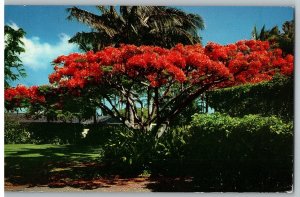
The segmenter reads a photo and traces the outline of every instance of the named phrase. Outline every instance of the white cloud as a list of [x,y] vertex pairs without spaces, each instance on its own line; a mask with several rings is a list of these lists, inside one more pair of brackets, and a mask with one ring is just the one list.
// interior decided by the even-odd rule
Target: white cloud
[[12,21],[11,20],[9,23],[6,24],[15,30],[18,30],[20,28],[17,24]]
[[59,37],[59,41],[58,42],[54,44],[50,44],[46,42],[42,42],[40,38],[38,37],[27,38],[27,37],[23,38],[22,40],[24,44],[25,52],[20,55],[20,57],[25,67],[28,67],[34,70],[45,69],[51,67],[51,62],[56,58],[61,55],[66,55],[70,53],[78,50],[78,47],[76,45],[68,43],[69,38],[71,37],[66,34],[62,33],[57,37]]
[[[25,52],[20,54],[20,58],[22,61],[24,66],[28,68],[30,68],[36,71],[42,69],[46,69],[50,67],[51,69],[51,62],[56,58],[61,55],[66,55],[72,52],[78,51],[78,47],[74,44],[69,43],[70,36],[64,33],[62,33],[58,35],[59,40],[56,44],[51,44],[46,42],[42,42],[40,38],[36,36],[30,38],[24,37],[22,40],[24,44]],[[20,28],[15,22],[11,21],[10,22],[6,24],[16,30]]]

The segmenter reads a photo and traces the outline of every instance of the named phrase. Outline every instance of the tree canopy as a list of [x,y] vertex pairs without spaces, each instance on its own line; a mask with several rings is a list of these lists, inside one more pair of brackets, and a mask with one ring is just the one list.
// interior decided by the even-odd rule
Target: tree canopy
[[4,41],[5,43],[4,56],[5,62],[4,60],[5,87],[10,87],[9,83],[16,80],[20,77],[25,77],[26,73],[19,56],[22,52],[25,52],[24,45],[23,47],[24,44],[21,39],[25,36],[25,31],[21,28],[19,28],[18,31],[7,25],[5,25],[4,30],[5,37]]
[[252,38],[256,40],[261,40],[266,41],[266,40],[270,42],[272,47],[275,48],[281,48],[285,54],[294,54],[294,50],[295,32],[295,24],[294,20],[290,20],[292,21],[286,21],[282,26],[282,30],[281,32],[277,25],[267,31],[264,25],[260,31],[259,33],[257,29],[255,26],[252,32]]
[[[62,110],[68,99],[77,98],[83,98],[91,104],[99,107],[108,114],[118,119],[129,128],[145,131],[151,130],[151,125],[156,122],[156,128],[167,125],[171,121],[188,105],[203,93],[209,90],[249,83],[256,83],[271,80],[276,73],[280,73],[284,75],[289,75],[293,73],[294,60],[292,55],[283,56],[281,49],[270,49],[268,41],[261,41],[249,40],[223,46],[215,43],[210,43],[204,47],[200,45],[177,45],[170,49],[153,46],[122,45],[118,47],[109,47],[97,52],[89,52],[82,54],[76,53],[61,56],[54,60],[54,72],[49,76],[50,86],[46,87],[28,87],[20,86],[5,90],[5,102],[7,110],[20,107],[52,105]],[[114,98],[118,100],[125,112],[121,114],[117,107]]]

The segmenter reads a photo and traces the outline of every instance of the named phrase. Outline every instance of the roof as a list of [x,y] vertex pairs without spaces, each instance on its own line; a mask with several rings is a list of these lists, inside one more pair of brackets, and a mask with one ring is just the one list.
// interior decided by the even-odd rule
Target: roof
[[[80,122],[78,118],[74,118],[70,120],[66,121],[60,120],[50,120],[48,121],[46,117],[42,117],[34,119],[34,118],[26,116],[26,114],[24,113],[5,113],[5,117],[8,117],[17,120],[22,123],[64,123],[79,124],[79,123],[87,125],[92,124],[94,124],[94,118],[83,120]],[[114,118],[110,116],[99,116],[96,118],[96,122],[100,124],[121,124],[121,122],[115,118]]]

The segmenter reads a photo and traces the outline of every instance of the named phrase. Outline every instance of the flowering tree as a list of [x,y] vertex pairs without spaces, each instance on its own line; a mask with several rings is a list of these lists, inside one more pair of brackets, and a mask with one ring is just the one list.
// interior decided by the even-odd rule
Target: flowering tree
[[223,46],[211,42],[207,46],[193,45],[184,46],[180,44],[170,49],[153,46],[145,46],[123,45],[118,48],[108,47],[100,51],[81,54],[76,53],[65,56],[61,56],[54,60],[54,72],[49,76],[50,86],[46,87],[33,87],[27,88],[23,86],[6,89],[5,94],[6,109],[12,109],[20,107],[52,106],[62,108],[72,100],[80,98],[90,104],[97,106],[110,115],[118,119],[129,128],[140,130],[145,132],[151,130],[151,124],[156,123],[155,131],[164,130],[170,121],[199,96],[209,90],[249,83],[256,83],[269,80],[277,73],[288,75],[293,73],[293,55],[282,56],[281,49],[270,49],[268,41],[261,41],[249,40]]

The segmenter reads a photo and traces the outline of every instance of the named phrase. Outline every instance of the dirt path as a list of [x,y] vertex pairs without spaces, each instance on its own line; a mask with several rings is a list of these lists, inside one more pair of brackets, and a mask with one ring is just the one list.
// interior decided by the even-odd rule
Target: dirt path
[[51,185],[41,185],[37,186],[23,185],[15,185],[5,182],[5,191],[21,192],[151,192],[151,189],[147,188],[147,185],[153,183],[153,181],[151,181],[147,178],[131,178],[129,179],[112,179],[114,180],[103,179],[95,180],[87,182],[88,181],[75,181],[68,183],[58,183]]

